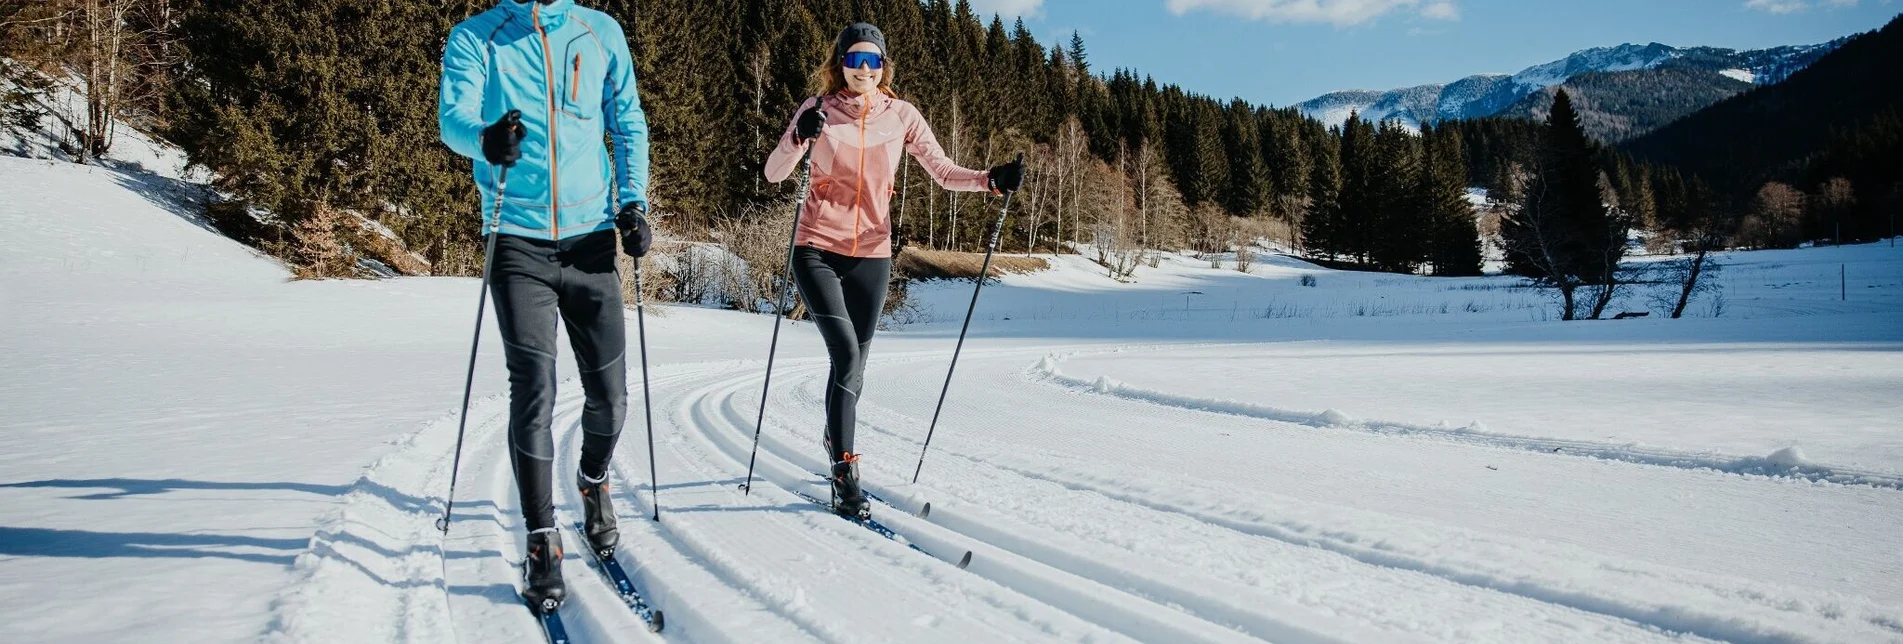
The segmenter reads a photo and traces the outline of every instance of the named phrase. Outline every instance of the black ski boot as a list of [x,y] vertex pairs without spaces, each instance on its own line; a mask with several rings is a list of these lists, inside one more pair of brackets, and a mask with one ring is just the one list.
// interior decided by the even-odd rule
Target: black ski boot
[[527,552],[524,561],[524,573],[526,584],[523,594],[524,598],[532,608],[546,613],[556,610],[566,597],[565,586],[561,572],[563,554],[559,532],[554,528],[532,531],[528,537]]
[[591,481],[585,475],[578,473],[577,483],[582,496],[585,517],[584,536],[590,545],[601,558],[611,558],[618,543],[618,529],[610,497],[610,486],[606,473],[597,481]]
[[830,482],[832,487],[835,512],[843,516],[862,520],[870,518],[870,504],[860,486],[857,468],[858,454],[842,454],[843,460],[833,463]]

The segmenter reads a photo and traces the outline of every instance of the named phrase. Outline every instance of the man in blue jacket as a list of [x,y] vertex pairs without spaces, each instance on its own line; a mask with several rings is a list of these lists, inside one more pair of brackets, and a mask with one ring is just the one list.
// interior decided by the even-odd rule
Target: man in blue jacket
[[[564,0],[499,0],[498,5],[455,26],[443,54],[439,118],[442,142],[474,162],[474,177],[482,194],[484,234],[497,234],[490,280],[510,379],[510,451],[528,531],[525,600],[548,611],[566,597],[560,571],[561,547],[551,496],[554,450],[551,429],[555,393],[558,315],[569,334],[586,398],[581,425],[584,432],[578,484],[583,496],[586,538],[597,551],[611,552],[619,539],[608,493],[607,468],[627,407],[624,317],[615,246],[638,258],[647,251],[652,237],[644,218],[649,164],[646,121],[637,96],[633,63],[622,27],[608,15]],[[498,230],[488,230],[498,190],[502,192]]]

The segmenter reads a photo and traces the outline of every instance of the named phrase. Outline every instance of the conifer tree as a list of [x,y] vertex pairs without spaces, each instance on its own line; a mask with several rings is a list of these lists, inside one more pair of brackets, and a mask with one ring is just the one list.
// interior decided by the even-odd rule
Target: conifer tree
[[1338,128],[1324,136],[1305,139],[1308,145],[1310,164],[1306,189],[1307,208],[1302,220],[1303,247],[1310,256],[1338,257],[1344,250],[1340,195],[1342,188],[1339,140],[1342,136]]
[[1265,214],[1269,209],[1269,203],[1274,190],[1269,171],[1263,160],[1261,142],[1253,109],[1246,103],[1238,99],[1232,101],[1224,112],[1221,136],[1224,152],[1229,164],[1224,203],[1228,211],[1235,215],[1250,217]]
[[1553,285],[1562,293],[1562,319],[1574,319],[1579,314],[1573,293],[1580,286],[1591,284],[1610,286],[1623,253],[1626,232],[1602,199],[1596,154],[1579,123],[1568,94],[1562,89],[1557,92],[1541,144],[1537,165],[1518,214],[1502,223],[1502,235],[1507,247],[1509,270]]

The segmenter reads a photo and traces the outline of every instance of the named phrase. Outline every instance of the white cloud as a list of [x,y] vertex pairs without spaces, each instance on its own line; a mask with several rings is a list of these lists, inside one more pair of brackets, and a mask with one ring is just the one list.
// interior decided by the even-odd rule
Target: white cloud
[[1748,0],[1744,4],[1745,8],[1763,11],[1773,14],[1789,14],[1803,11],[1809,8],[1809,4],[1801,0]]
[[1340,26],[1351,26],[1364,23],[1391,12],[1413,10],[1423,17],[1438,20],[1459,20],[1459,9],[1451,0],[1166,0],[1167,9],[1179,15],[1195,10],[1207,10],[1278,23],[1322,23]]
[[1460,18],[1459,9],[1451,2],[1443,0],[1428,5],[1421,10],[1421,15],[1427,18],[1439,20],[1456,21]]
[[[1777,15],[1796,13],[1808,10],[1814,7],[1826,7],[1834,9],[1847,8],[1855,8],[1861,0],[1817,0],[1813,2],[1805,0],[1748,0],[1743,4],[1746,9],[1758,10]],[[1889,5],[1891,0],[1882,0],[1882,4]]]
[[998,14],[1006,18],[1019,17],[1035,17],[1041,14],[1042,0],[971,0],[971,4],[974,14],[986,20],[993,14]]

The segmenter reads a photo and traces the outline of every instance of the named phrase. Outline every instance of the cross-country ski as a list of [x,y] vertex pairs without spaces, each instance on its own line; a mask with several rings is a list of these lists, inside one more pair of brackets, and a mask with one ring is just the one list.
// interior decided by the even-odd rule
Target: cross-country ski
[[[612,552],[605,554],[599,550],[590,549],[591,558],[594,563],[593,568],[600,574],[601,578],[613,588],[630,610],[634,611],[653,632],[660,632],[665,628],[664,614],[648,605],[647,601],[637,588]],[[583,524],[577,522],[575,526],[578,531],[584,529]]]

